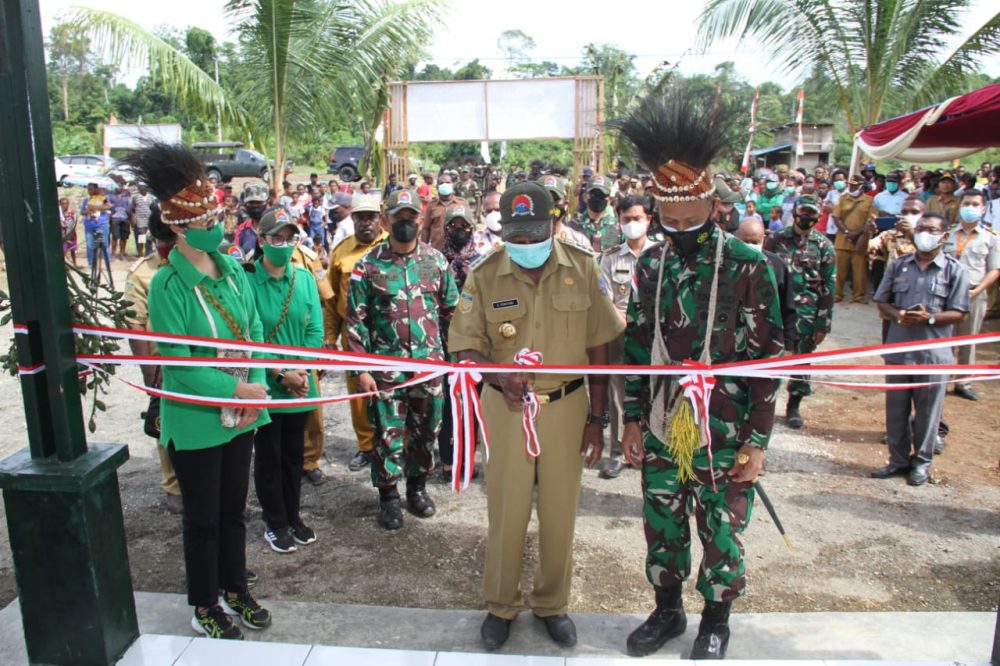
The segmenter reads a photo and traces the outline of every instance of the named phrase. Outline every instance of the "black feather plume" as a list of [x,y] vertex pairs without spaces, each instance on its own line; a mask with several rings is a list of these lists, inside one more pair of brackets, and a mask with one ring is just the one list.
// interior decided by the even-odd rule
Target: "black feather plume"
[[637,159],[653,171],[671,159],[681,161],[697,169],[708,167],[712,161],[728,144],[726,135],[734,115],[721,95],[688,90],[680,86],[674,86],[664,91],[653,93],[638,102],[632,111],[623,118],[610,121],[607,126],[616,130],[634,146]]
[[161,142],[148,142],[139,150],[122,160],[133,169],[137,182],[147,184],[155,196],[161,201],[166,201],[197,180],[205,181],[206,177],[203,166],[194,152],[183,144],[169,144]]

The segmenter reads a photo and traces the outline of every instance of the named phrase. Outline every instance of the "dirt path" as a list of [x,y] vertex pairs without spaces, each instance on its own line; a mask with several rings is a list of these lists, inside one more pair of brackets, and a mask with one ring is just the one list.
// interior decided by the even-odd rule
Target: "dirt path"
[[[789,553],[760,504],[745,536],[750,594],[737,605],[740,611],[889,610],[991,610],[1000,592],[1000,444],[1000,383],[980,383],[981,401],[974,403],[948,396],[944,413],[952,428],[946,453],[934,462],[935,483],[912,489],[901,479],[875,481],[866,472],[884,462],[882,393],[821,387],[804,405],[806,428],[798,433],[776,425],[763,480],[796,547]],[[481,480],[458,497],[442,485],[430,488],[440,510],[435,518],[423,522],[409,516],[402,531],[388,534],[375,524],[377,501],[366,472],[350,473],[345,466],[355,447],[346,407],[330,407],[327,412],[326,485],[304,487],[303,514],[319,535],[319,542],[291,555],[275,555],[263,542],[259,508],[252,491],[248,509],[248,555],[250,566],[260,574],[259,596],[287,599],[442,608],[481,608],[480,590],[485,538],[485,495]],[[651,593],[643,572],[644,550],[638,473],[632,471],[611,482],[586,471],[577,527],[572,610],[636,614],[649,609]],[[119,471],[133,579],[137,590],[183,592],[184,584],[179,518],[165,513],[153,443],[141,433],[142,397],[120,384],[113,387],[93,441],[128,442],[132,459]],[[874,306],[850,306],[837,309],[834,331],[824,348],[871,344],[879,338]],[[0,457],[26,446],[19,386],[15,378],[0,377]],[[5,520],[0,532],[0,605],[9,602],[15,595]],[[534,525],[528,536],[524,588],[528,588],[538,545]],[[331,394],[345,390],[340,377],[326,380],[323,392]],[[981,362],[998,363],[998,349],[980,350]],[[11,329],[0,330],[0,344],[6,345]],[[692,585],[688,585],[689,601],[697,604]],[[123,373],[138,379],[138,372],[127,368]]]

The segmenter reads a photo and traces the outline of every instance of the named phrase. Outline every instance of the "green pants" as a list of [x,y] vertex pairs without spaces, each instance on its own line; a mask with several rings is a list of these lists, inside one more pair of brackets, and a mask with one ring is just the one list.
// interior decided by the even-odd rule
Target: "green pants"
[[[814,332],[810,327],[799,331],[799,336],[794,345],[793,354],[809,354],[815,351],[816,347],[814,340]],[[794,376],[789,379],[788,386],[788,395],[805,397],[813,394],[813,389],[808,376]]]
[[372,483],[377,487],[386,488],[395,486],[403,474],[407,477],[424,476],[433,469],[434,448],[441,425],[443,397],[440,379],[410,388],[394,391],[386,398],[380,396],[369,400],[368,413],[374,432],[371,468]]
[[670,587],[685,581],[690,575],[691,562],[689,514],[693,511],[704,553],[698,576],[697,588],[707,601],[730,601],[742,595],[745,587],[744,551],[739,536],[749,522],[754,495],[752,484],[730,482],[726,472],[732,468],[738,444],[714,452],[713,465],[717,491],[713,490],[707,449],[703,448],[694,457],[695,480],[681,482],[677,479],[677,468],[663,443],[647,432],[644,439],[646,453],[642,471],[642,481],[644,500],[644,524],[647,543],[647,579],[656,587]]

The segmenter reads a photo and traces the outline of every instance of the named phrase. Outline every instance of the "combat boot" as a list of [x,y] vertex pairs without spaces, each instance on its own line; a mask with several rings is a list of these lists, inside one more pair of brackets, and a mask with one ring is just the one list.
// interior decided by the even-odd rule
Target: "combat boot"
[[398,490],[394,486],[389,488],[379,488],[380,500],[380,508],[378,516],[378,522],[385,528],[389,530],[399,530],[403,525],[403,517]]
[[800,429],[804,426],[804,421],[799,411],[799,407],[802,400],[802,395],[790,395],[788,401],[786,409],[786,424],[789,428]]
[[427,518],[433,516],[436,512],[435,504],[429,496],[426,490],[426,475],[409,477],[408,476],[406,492],[408,510],[414,515],[421,518]]
[[692,660],[715,659],[725,659],[730,633],[728,622],[732,602],[718,602],[706,600],[702,616],[698,634],[695,640],[690,657]]
[[679,584],[667,588],[655,587],[656,608],[646,621],[630,634],[627,640],[627,651],[630,656],[643,657],[659,650],[667,641],[684,633],[687,625],[681,593],[683,585]]

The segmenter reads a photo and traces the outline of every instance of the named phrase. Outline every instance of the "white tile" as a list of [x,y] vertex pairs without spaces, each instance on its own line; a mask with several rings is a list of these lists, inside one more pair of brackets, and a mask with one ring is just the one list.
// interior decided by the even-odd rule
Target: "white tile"
[[192,638],[151,634],[144,634],[138,638],[117,663],[117,666],[172,666],[181,653],[189,646]]
[[435,652],[422,651],[326,646],[315,645],[304,666],[435,666]]
[[565,666],[565,658],[561,657],[531,656],[497,654],[448,652],[439,652],[434,666]]
[[178,666],[220,666],[220,664],[239,664],[239,666],[303,666],[312,646],[299,644],[269,643],[246,640],[236,641],[202,638],[194,638],[175,663]]
[[568,657],[566,660],[566,666],[637,666],[637,664],[641,664],[645,666],[649,664],[658,665],[683,666],[694,666],[695,662],[690,660],[683,660],[664,658],[648,657],[637,660],[633,658],[624,657],[620,658],[608,657]]

